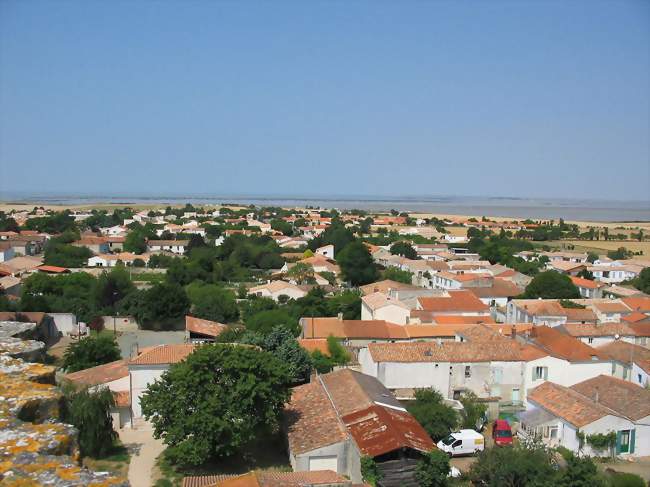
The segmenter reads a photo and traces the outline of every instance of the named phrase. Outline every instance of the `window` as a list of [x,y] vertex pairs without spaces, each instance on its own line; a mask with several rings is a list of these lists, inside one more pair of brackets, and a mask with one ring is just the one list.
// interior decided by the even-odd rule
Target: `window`
[[642,382],[642,375],[640,374],[637,375],[637,380],[640,385]]
[[589,337],[588,339],[588,343],[591,344],[592,344],[594,340],[593,337]]
[[469,365],[466,365],[465,368],[465,378],[470,378],[471,376],[471,369]]
[[452,448],[456,448],[460,446],[462,443],[462,441],[461,440],[457,440],[452,444]]
[[546,380],[548,377],[548,367],[542,366],[535,366],[533,370],[533,380],[542,380],[542,379]]

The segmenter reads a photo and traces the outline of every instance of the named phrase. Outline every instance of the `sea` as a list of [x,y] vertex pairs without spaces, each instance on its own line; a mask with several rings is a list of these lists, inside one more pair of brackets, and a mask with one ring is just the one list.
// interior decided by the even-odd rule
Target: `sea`
[[560,219],[579,221],[616,222],[650,222],[650,200],[638,201],[509,197],[467,196],[444,195],[440,196],[377,196],[345,195],[340,196],[232,194],[97,194],[77,194],[1,193],[0,198],[4,203],[23,203],[49,205],[133,204],[149,204],[176,205],[188,203],[195,204],[220,204],[229,203],[242,205],[327,208],[384,211],[392,209],[414,213],[428,213],[534,219]]

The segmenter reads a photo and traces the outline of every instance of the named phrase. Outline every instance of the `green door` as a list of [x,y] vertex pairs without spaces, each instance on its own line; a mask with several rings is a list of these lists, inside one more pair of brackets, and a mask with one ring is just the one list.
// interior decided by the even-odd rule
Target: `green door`
[[619,432],[617,453],[628,453],[630,450],[630,445],[631,435],[630,430],[623,430]]

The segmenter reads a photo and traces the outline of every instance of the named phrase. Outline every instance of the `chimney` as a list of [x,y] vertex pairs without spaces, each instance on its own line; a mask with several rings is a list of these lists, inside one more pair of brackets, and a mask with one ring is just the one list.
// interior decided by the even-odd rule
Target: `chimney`
[[341,312],[339,312],[337,316],[338,320],[341,321],[343,320],[343,313]]

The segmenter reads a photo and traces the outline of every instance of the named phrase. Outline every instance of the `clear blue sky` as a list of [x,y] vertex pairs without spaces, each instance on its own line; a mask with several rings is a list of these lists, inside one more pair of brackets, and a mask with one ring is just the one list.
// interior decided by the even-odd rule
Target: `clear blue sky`
[[649,200],[650,177],[650,2],[646,1],[401,1],[230,1],[72,1],[0,0],[0,191],[18,190],[99,193],[223,193],[357,195],[443,194],[628,199]]

